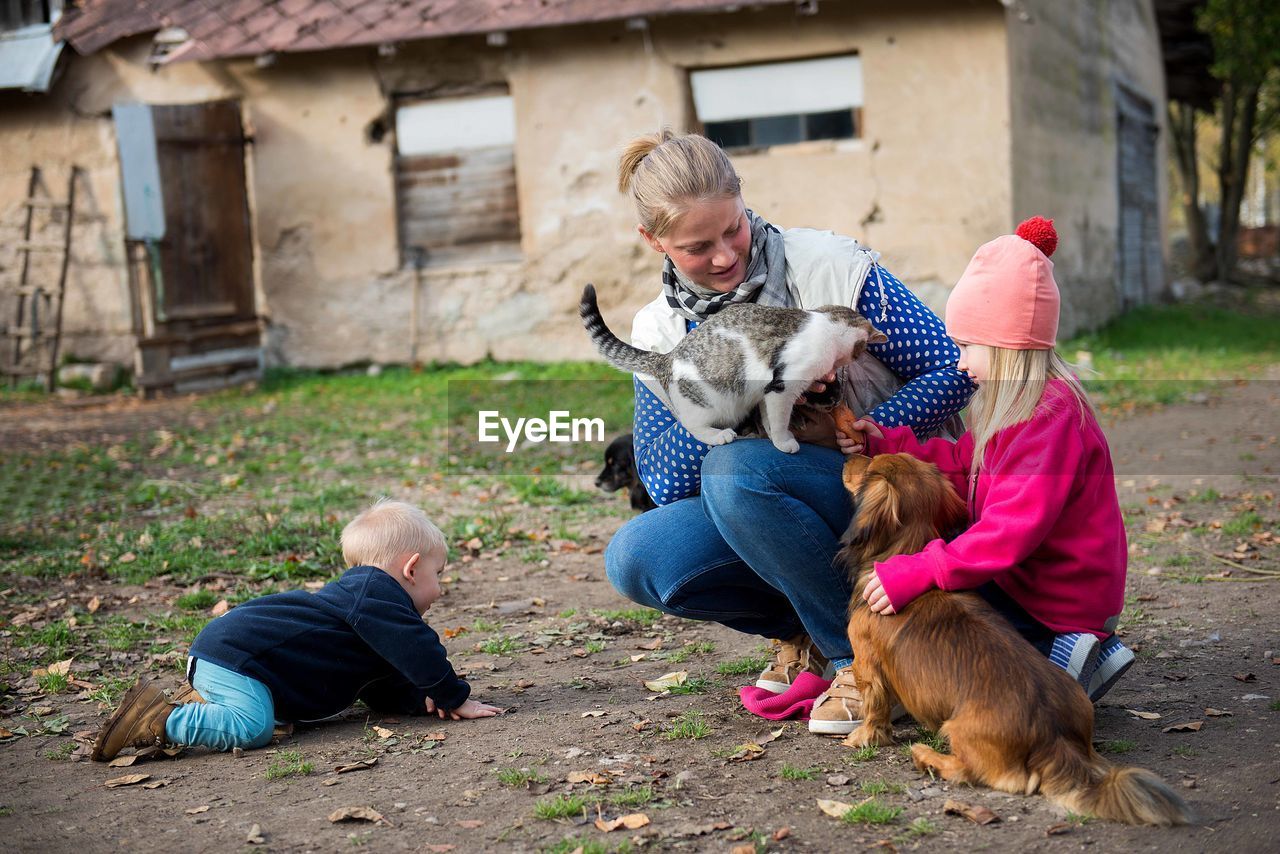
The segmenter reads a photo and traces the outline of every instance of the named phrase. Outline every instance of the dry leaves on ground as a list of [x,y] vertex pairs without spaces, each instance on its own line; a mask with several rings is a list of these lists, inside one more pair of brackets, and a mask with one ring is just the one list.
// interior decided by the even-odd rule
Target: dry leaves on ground
[[1190,721],[1171,725],[1163,728],[1161,733],[1188,732],[1192,732],[1199,731],[1203,725],[1204,721]]
[[333,811],[328,816],[328,820],[333,823],[348,821],[365,821],[375,823],[384,823],[391,824],[380,813],[370,807],[344,807]]
[[944,813],[959,815],[979,825],[984,825],[1001,821],[1000,817],[993,811],[982,805],[975,806],[949,798],[944,804]]
[[610,832],[621,827],[634,830],[646,826],[651,822],[648,816],[642,813],[632,813],[612,820],[596,819],[595,826],[602,831]]
[[132,774],[107,780],[104,784],[107,788],[114,788],[132,785],[139,783],[150,778],[151,774]]

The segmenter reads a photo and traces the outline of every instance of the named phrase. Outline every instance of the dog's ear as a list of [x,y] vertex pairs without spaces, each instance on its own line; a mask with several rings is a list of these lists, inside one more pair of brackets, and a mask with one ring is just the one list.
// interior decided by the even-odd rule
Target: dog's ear
[[864,475],[871,462],[871,458],[864,455],[850,455],[844,465],[842,473],[842,479],[846,489],[852,494],[856,495],[860,489]]
[[968,518],[968,511],[966,503],[957,493],[948,481],[942,480],[938,517],[935,521],[935,526],[944,540],[950,541],[963,532],[967,526]]

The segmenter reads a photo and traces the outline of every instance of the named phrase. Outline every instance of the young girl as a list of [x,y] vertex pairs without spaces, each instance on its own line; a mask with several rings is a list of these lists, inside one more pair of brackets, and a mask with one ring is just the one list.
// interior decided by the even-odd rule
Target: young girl
[[892,614],[932,587],[948,590],[975,589],[1044,654],[1075,676],[1095,703],[1131,665],[1135,657],[1112,632],[1122,607],[1127,563],[1127,547],[1108,445],[1081,384],[1054,349],[1059,313],[1059,295],[1049,258],[1058,243],[1051,221],[1036,217],[978,250],[949,297],[945,320],[947,331],[960,347],[959,367],[979,386],[971,405],[971,429],[954,444],[938,438],[921,444],[907,428],[881,428],[868,418],[857,422],[862,435],[844,449],[871,455],[904,451],[936,464],[968,500],[971,527],[949,543],[938,539],[918,554],[898,556],[875,565],[876,574],[861,594],[875,613]]

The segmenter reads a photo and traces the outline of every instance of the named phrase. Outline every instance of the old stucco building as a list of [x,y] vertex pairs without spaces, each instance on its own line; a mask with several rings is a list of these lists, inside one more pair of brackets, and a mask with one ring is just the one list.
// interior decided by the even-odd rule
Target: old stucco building
[[[1057,262],[1066,331],[1098,325],[1128,303],[1147,301],[1162,289],[1164,80],[1153,0],[916,0],[789,0],[508,4],[416,2],[151,3],[144,9],[110,0],[86,0],[53,30],[69,43],[48,92],[0,91],[0,214],[12,234],[34,164],[56,188],[73,164],[82,168],[65,313],[64,352],[131,363],[153,294],[131,299],[116,104],[193,105],[233,98],[245,135],[243,205],[250,213],[242,273],[269,363],[312,366],[427,360],[590,358],[574,309],[583,282],[597,283],[606,315],[620,327],[657,291],[659,259],[637,239],[631,205],[615,189],[616,156],[627,138],[666,125],[722,134],[744,179],[747,204],[779,225],[827,228],[857,237],[881,252],[891,268],[938,309],[975,247],[1036,212],[1055,218],[1062,237]],[[217,251],[172,239],[162,242],[174,294],[185,271],[219,269]],[[178,205],[223,205],[225,176],[215,188],[188,181]],[[156,123],[180,126],[186,112],[160,112]],[[204,137],[221,150],[241,142]]]

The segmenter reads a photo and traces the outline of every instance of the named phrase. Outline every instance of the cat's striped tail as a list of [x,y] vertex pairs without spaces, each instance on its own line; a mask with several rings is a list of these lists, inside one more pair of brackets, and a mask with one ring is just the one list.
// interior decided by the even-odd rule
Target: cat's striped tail
[[594,345],[604,358],[613,366],[626,371],[645,374],[657,377],[661,376],[668,361],[667,356],[639,349],[623,342],[607,327],[598,306],[595,288],[592,284],[586,284],[578,309],[585,327]]

